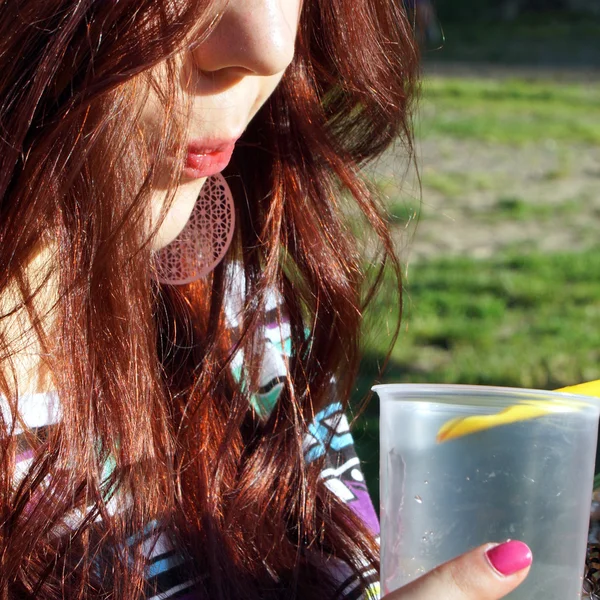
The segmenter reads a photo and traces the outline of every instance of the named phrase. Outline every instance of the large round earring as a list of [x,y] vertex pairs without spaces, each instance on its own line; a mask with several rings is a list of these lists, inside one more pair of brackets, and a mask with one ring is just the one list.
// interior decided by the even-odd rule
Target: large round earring
[[235,212],[232,194],[224,177],[220,173],[209,177],[203,186],[187,224],[178,236],[168,245],[156,253],[156,279],[162,284],[181,285],[193,282],[205,276],[215,268],[226,254],[232,242],[235,222]]

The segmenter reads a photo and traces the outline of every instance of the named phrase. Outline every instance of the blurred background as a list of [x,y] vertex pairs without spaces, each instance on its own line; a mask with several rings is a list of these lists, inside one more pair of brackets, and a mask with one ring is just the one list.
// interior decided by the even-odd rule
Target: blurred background
[[[382,376],[379,369],[392,341],[387,326],[397,316],[398,306],[386,286],[365,316],[366,347],[354,403],[357,408],[374,382],[429,382],[496,385],[551,389],[600,377],[600,0],[407,0],[422,47],[424,80],[416,118],[417,149],[416,168],[407,163],[404,148],[398,147],[376,164],[371,176],[386,199],[404,265],[404,306],[401,332]],[[370,490],[378,506],[378,401],[374,396],[357,420],[354,432]]]

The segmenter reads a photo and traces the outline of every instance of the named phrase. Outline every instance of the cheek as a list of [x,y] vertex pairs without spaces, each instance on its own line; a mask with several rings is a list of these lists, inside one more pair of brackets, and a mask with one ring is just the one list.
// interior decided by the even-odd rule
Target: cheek
[[305,2],[305,0],[290,0],[294,3],[295,13],[296,35],[298,30],[300,23],[302,12]]
[[255,115],[265,102],[269,99],[276,89],[284,76],[284,71],[273,76],[257,78],[258,82],[258,88],[257,101],[253,108],[252,117]]
[[284,15],[292,36],[295,40],[298,30],[304,3],[303,0],[280,0],[281,4],[281,10]]

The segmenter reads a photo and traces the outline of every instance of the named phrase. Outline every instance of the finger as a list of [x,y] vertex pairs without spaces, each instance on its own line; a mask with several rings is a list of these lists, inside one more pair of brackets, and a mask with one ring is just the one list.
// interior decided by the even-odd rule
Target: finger
[[444,598],[444,600],[497,600],[504,597],[517,587],[527,576],[532,560],[531,550],[523,543],[518,541],[510,541],[503,544],[482,546],[440,566],[402,589],[387,596],[384,600],[428,600],[432,598]]

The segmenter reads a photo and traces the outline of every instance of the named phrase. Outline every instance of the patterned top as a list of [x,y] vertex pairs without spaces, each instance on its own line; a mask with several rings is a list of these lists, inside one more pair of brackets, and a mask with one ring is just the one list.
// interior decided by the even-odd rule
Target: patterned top
[[[324,467],[320,474],[328,489],[351,507],[372,531],[379,537],[379,523],[369,495],[355,450],[347,419],[339,403],[334,402],[316,415],[304,440],[305,461],[310,462],[324,457]],[[170,598],[192,600],[196,581],[190,579],[185,558],[171,546],[167,536],[159,531],[157,523],[150,523],[142,533],[147,555],[147,570],[148,598],[155,600]],[[251,404],[260,418],[267,418],[277,403],[287,375],[286,362],[291,350],[289,325],[284,324],[268,325],[264,328],[266,344],[261,370],[259,392],[252,397]],[[40,431],[57,423],[60,418],[60,406],[56,393],[26,395],[20,398],[18,408],[24,427]],[[339,578],[341,597],[347,600],[367,599],[372,600],[379,598],[378,572],[371,570],[362,575],[363,581],[342,571]],[[16,481],[24,476],[33,460],[33,452],[22,443],[17,460]],[[243,384],[243,356],[240,351],[235,357],[232,367],[235,377]],[[234,307],[230,302],[226,311],[231,327],[237,326]],[[8,407],[0,402],[0,407],[7,422],[11,420]],[[268,302],[267,311],[274,311],[277,303],[274,297]]]

